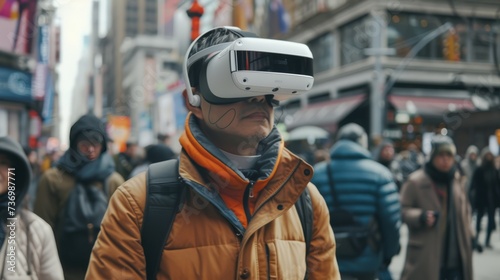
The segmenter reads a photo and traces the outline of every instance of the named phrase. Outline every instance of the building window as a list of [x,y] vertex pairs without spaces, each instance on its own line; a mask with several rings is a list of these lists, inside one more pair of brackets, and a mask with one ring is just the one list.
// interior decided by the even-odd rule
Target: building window
[[157,24],[155,23],[150,22],[146,22],[145,29],[145,33],[151,35],[156,35],[157,33]]
[[4,106],[0,105],[0,137],[9,136],[16,141],[19,142],[26,143],[25,139],[29,136],[27,134],[26,123],[23,123],[23,119],[26,119],[26,112],[19,106]]
[[126,32],[126,36],[129,37],[134,37],[138,34],[138,30],[136,25],[129,25],[127,24]]
[[387,30],[388,38],[388,48],[396,48],[396,55],[400,57],[404,57],[408,55],[412,48],[428,34],[447,22],[451,23],[453,28],[438,36],[432,40],[427,44],[417,53],[416,58],[451,61],[460,61],[483,62],[489,63],[493,62],[494,39],[498,34],[493,21],[473,19],[466,19],[454,17],[419,14],[399,13],[391,14]]
[[470,35],[472,48],[470,54],[471,56],[470,60],[477,62],[489,62],[493,61],[493,50],[494,42],[493,23],[489,21],[474,20],[471,23]]
[[380,33],[375,30],[381,30],[374,28],[378,23],[371,17],[367,16],[354,21],[340,28],[341,44],[341,66],[365,59],[366,57],[364,50],[371,47],[372,38]]
[[413,47],[418,43],[428,34],[447,22],[453,23],[454,28],[436,37],[423,47],[416,55],[417,58],[434,59],[442,60],[459,61],[463,59],[466,50],[465,46],[467,26],[459,20],[448,17],[444,17],[432,15],[416,14],[399,13],[391,15],[388,27],[388,48],[396,48],[396,55],[400,57],[404,57],[408,55]]
[[313,67],[314,73],[322,72],[333,68],[334,64],[334,38],[332,33],[326,33],[314,39],[309,42],[308,45],[313,55],[314,60]]

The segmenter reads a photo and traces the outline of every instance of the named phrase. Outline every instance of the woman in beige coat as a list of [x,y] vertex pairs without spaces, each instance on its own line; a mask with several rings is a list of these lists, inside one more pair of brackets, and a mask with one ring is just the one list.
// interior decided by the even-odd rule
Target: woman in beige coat
[[0,137],[0,242],[2,246],[0,250],[0,279],[42,279],[53,280],[64,279],[55,241],[51,227],[42,219],[26,209],[22,209],[21,204],[28,190],[31,176],[30,166],[21,146],[8,137]]
[[472,279],[472,237],[470,207],[465,193],[459,182],[459,178],[454,165],[454,157],[456,153],[456,149],[451,139],[445,136],[435,136],[432,142],[432,148],[430,160],[425,164],[424,168],[414,172],[403,186],[401,196],[402,218],[409,228],[409,238],[405,263],[401,279],[424,279],[428,280],[447,279],[459,279],[468,280]]

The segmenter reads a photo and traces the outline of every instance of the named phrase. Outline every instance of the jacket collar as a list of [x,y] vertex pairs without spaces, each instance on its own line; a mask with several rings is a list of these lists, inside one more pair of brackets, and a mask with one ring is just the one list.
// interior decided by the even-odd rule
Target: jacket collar
[[348,140],[339,140],[332,148],[330,152],[332,159],[371,159],[371,155],[368,150],[364,148],[360,145],[352,141]]
[[[198,165],[207,171],[210,178],[220,185],[222,181],[229,191],[233,190],[238,191],[244,190],[250,181],[236,167],[204,134],[198,125],[196,117],[190,113],[186,118],[185,131],[181,136],[179,141],[186,154]],[[254,191],[257,193],[264,188],[276,172],[277,164],[280,160],[284,145],[283,141],[277,129],[274,127],[269,136],[262,140],[259,145],[258,150],[261,155],[261,157],[255,164],[258,175],[254,185]]]

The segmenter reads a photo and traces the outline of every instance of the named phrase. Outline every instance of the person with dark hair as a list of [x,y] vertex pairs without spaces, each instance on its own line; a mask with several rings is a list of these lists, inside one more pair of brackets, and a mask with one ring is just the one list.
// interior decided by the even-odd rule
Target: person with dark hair
[[410,174],[417,170],[421,168],[424,163],[425,159],[424,155],[414,143],[410,143],[406,149],[397,154],[394,160],[397,164],[401,175],[398,175],[398,179],[403,185],[408,178]]
[[395,151],[393,142],[389,140],[385,139],[377,146],[376,146],[372,153],[373,159],[388,168],[392,174],[395,182],[399,192],[403,181],[403,175],[398,161],[395,160]]
[[[144,235],[143,227],[150,209],[145,201],[151,198],[150,188],[152,168],[132,178],[120,186],[112,198],[102,224],[102,230],[94,247],[86,279],[97,279],[198,279],[339,279],[338,269],[335,257],[335,242],[325,202],[314,185],[309,182],[314,172],[311,166],[284,148],[284,141],[274,123],[274,106],[279,98],[283,99],[304,91],[312,85],[312,58],[306,58],[305,53],[312,57],[306,45],[290,42],[258,38],[255,34],[232,27],[219,27],[208,31],[194,40],[186,53],[183,73],[187,88],[182,92],[188,112],[185,129],[179,140],[182,148],[179,158],[166,172],[171,171],[181,193],[179,206],[171,221],[171,230],[159,240],[159,259],[151,263],[141,239]],[[304,77],[309,80],[303,84],[303,90],[295,87],[286,92],[286,83],[274,86],[275,81],[290,78],[299,84]],[[286,74],[262,70],[280,64],[294,71]],[[250,85],[239,89],[233,77],[249,72],[251,76],[244,75],[241,81]],[[304,198],[309,212],[301,211],[296,203]],[[248,46],[248,51],[233,51],[229,49]],[[267,53],[268,49],[280,52],[280,56]],[[163,219],[157,221],[158,227],[163,227],[166,223]],[[229,70],[231,60],[238,74]],[[301,218],[309,213],[312,217],[306,220]],[[301,61],[289,64],[290,59]],[[311,67],[295,69],[302,65]]]
[[424,168],[418,170],[411,174],[403,186],[401,191],[402,221],[408,225],[409,237],[405,262],[401,277],[402,280],[413,279],[459,279],[468,280],[473,279],[472,258],[473,237],[471,223],[470,207],[464,190],[460,183],[460,178],[457,172],[455,159],[456,148],[451,138],[441,135],[435,135],[431,141],[431,150],[429,160],[425,163]]
[[[368,150],[368,138],[364,129],[356,123],[349,123],[340,128],[337,135],[337,141],[330,150],[331,161],[319,163],[314,167],[315,171],[312,181],[324,197],[330,211],[331,221],[335,233],[336,216],[333,211],[340,207],[354,216],[354,220],[363,225],[369,226],[374,220],[378,226],[377,231],[371,235],[369,243],[357,257],[346,256],[337,256],[340,271],[343,279],[391,279],[388,267],[393,257],[399,253],[400,247],[400,223],[401,225],[399,198],[396,185],[390,172],[386,167],[373,160]],[[336,200],[339,205],[335,205]],[[376,244],[380,246],[372,246]]]
[[[34,206],[34,212],[46,221],[53,229],[60,255],[62,248],[60,244],[62,221],[68,208],[67,201],[78,183],[88,186],[94,186],[102,190],[110,197],[114,192],[125,180],[116,172],[113,160],[110,155],[106,153],[108,137],[103,124],[96,116],[89,114],[81,117],[71,126],[69,140],[70,146],[54,167],[46,171],[40,179],[37,195]],[[61,258],[66,280],[84,278],[87,266],[77,266],[67,263],[67,259]]]
[[126,142],[126,147],[125,151],[119,153],[113,156],[113,158],[115,165],[116,172],[117,172],[125,179],[129,178],[132,171],[135,167],[136,163],[135,158],[138,146],[136,141],[130,140]]
[[475,171],[472,178],[470,191],[474,193],[474,204],[476,208],[476,233],[475,240],[478,245],[481,245],[478,239],[479,234],[481,230],[481,224],[484,214],[487,214],[488,220],[484,246],[490,249],[492,248],[490,241],[492,232],[496,229],[495,216],[495,210],[500,200],[500,182],[499,171],[495,168],[494,156],[489,147],[484,147],[481,152],[481,164]]
[[0,279],[64,279],[63,272],[59,258],[53,232],[50,226],[42,219],[24,207],[23,200],[28,192],[32,174],[31,166],[21,146],[9,137],[0,137],[0,238],[1,250],[4,260],[0,265]]
[[145,159],[143,163],[135,167],[130,174],[129,179],[137,175],[142,172],[147,171],[149,165],[155,163],[175,158],[176,154],[167,146],[163,144],[153,144],[145,147]]

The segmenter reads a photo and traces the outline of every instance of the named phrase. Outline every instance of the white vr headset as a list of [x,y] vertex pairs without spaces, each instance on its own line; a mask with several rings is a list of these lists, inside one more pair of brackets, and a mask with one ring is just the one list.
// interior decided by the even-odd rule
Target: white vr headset
[[[206,48],[189,57],[192,48],[196,41],[196,39],[190,46],[186,53],[183,70],[183,75],[187,85],[191,85],[188,74],[188,70],[193,64],[202,60],[199,76],[199,91],[208,102],[214,104],[227,104],[236,102],[256,96],[268,95],[277,100],[284,100],[309,90],[312,88],[314,80],[313,75],[313,57],[309,48],[304,44],[292,42],[252,37],[241,37],[233,41],[214,45]],[[186,86],[190,104],[194,106],[200,106],[199,97],[192,94],[191,86]],[[223,27],[227,29],[240,30],[233,27]]]

